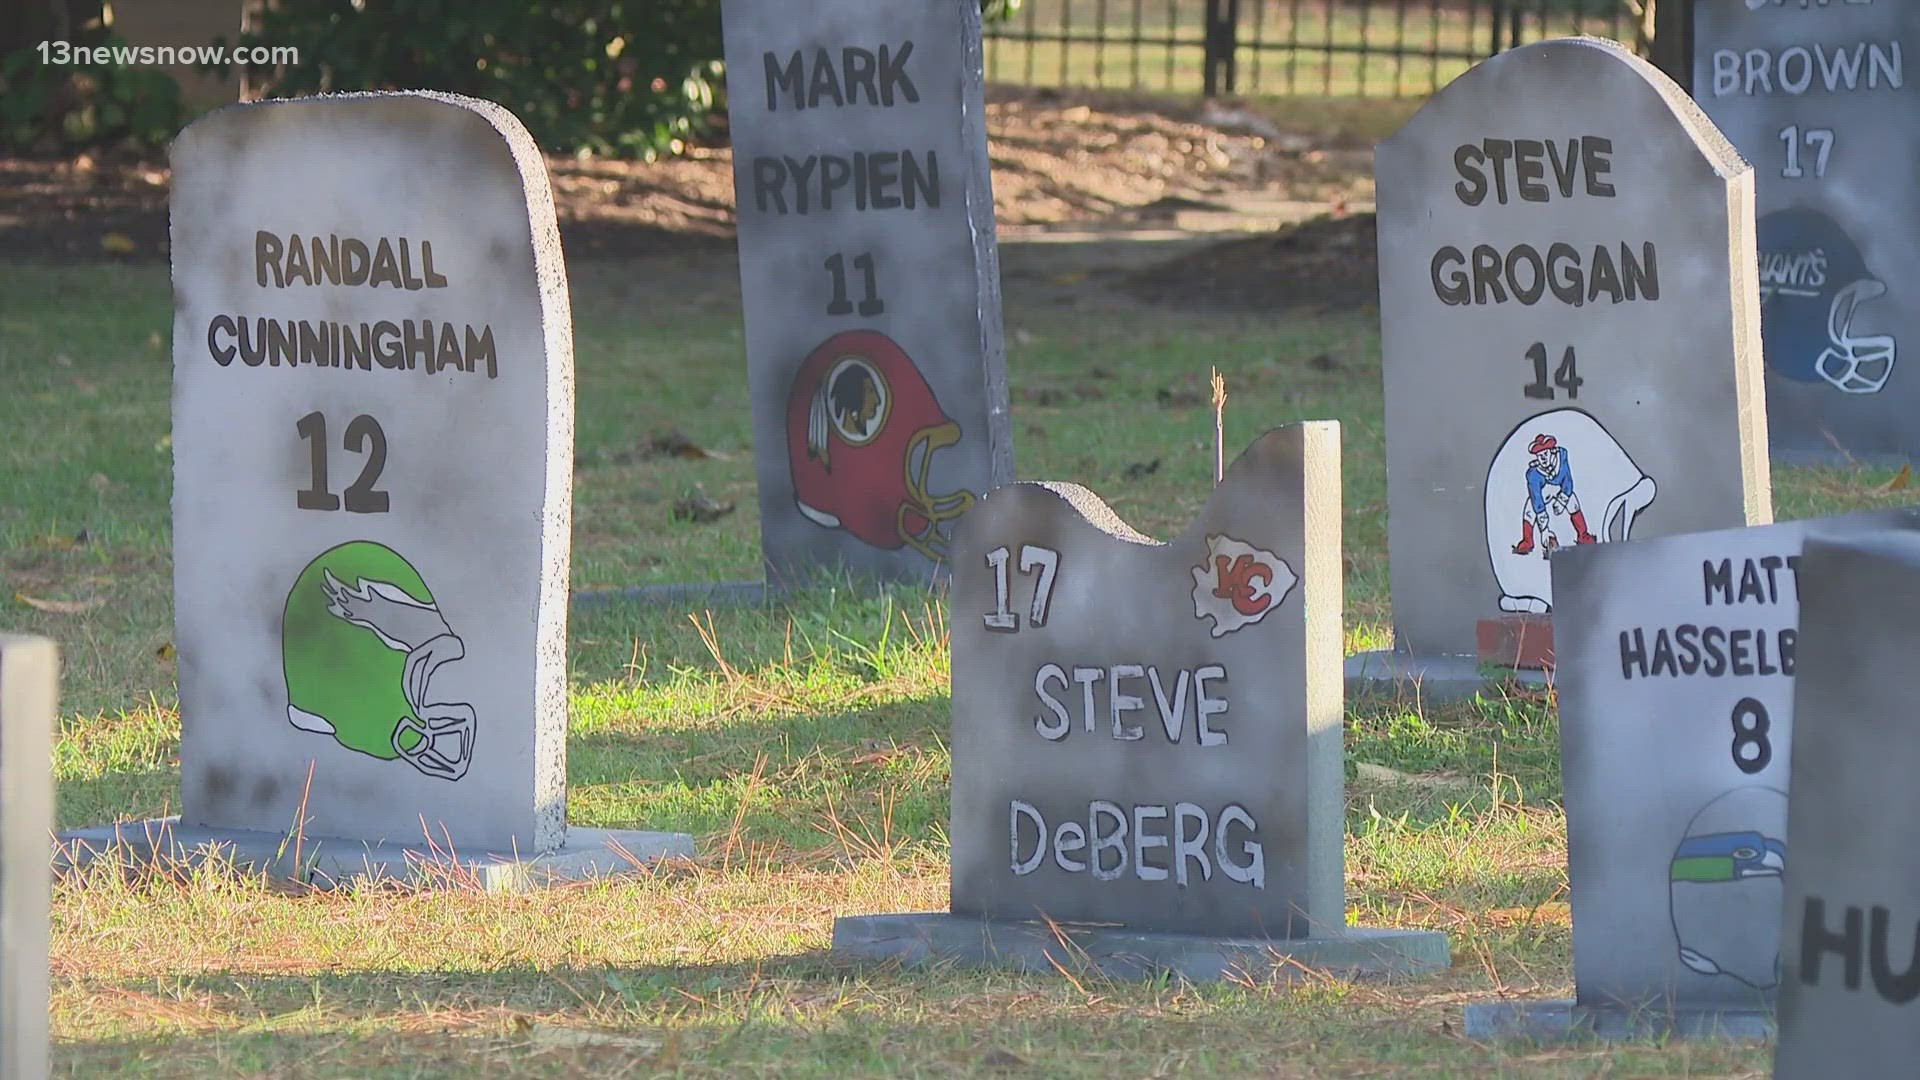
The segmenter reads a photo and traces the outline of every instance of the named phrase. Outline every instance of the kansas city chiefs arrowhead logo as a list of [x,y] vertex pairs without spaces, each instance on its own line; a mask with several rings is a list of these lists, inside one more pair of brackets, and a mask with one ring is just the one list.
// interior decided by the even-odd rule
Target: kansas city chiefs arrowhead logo
[[1191,568],[1195,584],[1192,593],[1196,618],[1213,620],[1210,636],[1218,638],[1259,621],[1280,605],[1297,582],[1297,577],[1278,555],[1224,535],[1208,536],[1208,560],[1203,565]]

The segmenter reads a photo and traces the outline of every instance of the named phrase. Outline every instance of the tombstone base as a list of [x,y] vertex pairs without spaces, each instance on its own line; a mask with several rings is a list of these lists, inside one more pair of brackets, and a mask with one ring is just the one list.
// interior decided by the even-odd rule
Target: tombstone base
[[467,881],[490,892],[515,892],[631,871],[666,858],[694,856],[693,840],[689,834],[570,827],[563,847],[541,855],[517,859],[511,852],[435,852],[422,845],[377,844],[304,836],[297,859],[292,838],[281,832],[182,827],[177,816],[76,830],[61,834],[53,857],[56,870],[84,867],[104,858],[116,858],[134,869],[204,863],[216,851],[226,860],[281,881],[296,881],[327,889],[385,880],[417,883]]
[[1217,981],[1226,976],[1255,975],[1301,966],[1347,975],[1420,975],[1445,970],[1451,962],[1448,936],[1438,931],[1349,927],[1325,936],[1277,940],[1255,937],[1217,937],[1180,933],[1132,930],[1109,925],[1057,924],[990,919],[936,912],[837,918],[831,944],[834,954],[865,960],[896,960],[905,968],[937,963],[1041,972],[1091,967],[1110,978],[1133,980],[1154,978],[1169,973],[1194,982]]
[[1775,1036],[1774,1012],[1764,1009],[1670,1009],[1655,1005],[1636,1009],[1619,1006],[1585,1006],[1571,1000],[1489,1002],[1467,1006],[1464,1019],[1465,1035],[1471,1039],[1498,1039],[1543,1042],[1582,1040],[1610,1041],[1684,1039],[1691,1040],[1765,1040]]
[[1546,671],[1518,670],[1483,663],[1470,656],[1417,656],[1384,649],[1357,654],[1345,659],[1345,695],[1350,702],[1364,696],[1400,697],[1430,702],[1457,700],[1474,697],[1500,678],[1511,677],[1530,687],[1545,687],[1552,677]]
[[1550,617],[1537,615],[1510,615],[1495,619],[1483,619],[1476,622],[1476,639],[1478,658],[1481,663],[1530,670],[1551,670],[1554,665],[1554,652],[1552,623]]

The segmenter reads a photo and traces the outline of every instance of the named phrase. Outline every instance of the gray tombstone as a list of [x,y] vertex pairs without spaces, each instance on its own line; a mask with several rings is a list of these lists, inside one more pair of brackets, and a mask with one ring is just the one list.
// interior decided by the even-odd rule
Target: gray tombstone
[[48,843],[53,817],[53,770],[51,743],[56,717],[58,657],[53,641],[0,633],[0,1075],[12,1080],[40,1080],[48,1075],[49,993],[49,880]]
[[1778,974],[1782,874],[1787,864],[1788,770],[1802,580],[1797,574],[1806,540],[1895,528],[1920,530],[1920,510],[1891,510],[1574,549],[1555,556],[1557,672],[1574,946],[1576,1001],[1474,1006],[1466,1014],[1473,1035],[1761,1034],[1769,1027]]
[[1357,673],[1410,668],[1426,677],[1430,696],[1451,678],[1476,688],[1480,635],[1489,623],[1545,619],[1553,605],[1547,555],[1558,548],[1771,521],[1755,296],[1751,172],[1674,82],[1614,43],[1582,37],[1527,45],[1485,60],[1441,91],[1376,152],[1394,656],[1359,657]]
[[1759,279],[1770,436],[1775,458],[1786,460],[1907,457],[1920,447],[1920,359],[1899,360],[1901,346],[1920,350],[1920,251],[1911,241],[1920,231],[1920,104],[1903,62],[1920,50],[1920,6],[1895,0],[1698,0],[1694,5],[1694,97],[1755,169]]
[[[539,150],[513,115],[488,102],[439,94],[348,94],[228,107],[191,124],[174,143],[171,224],[176,301],[173,411],[175,611],[182,721],[182,829],[330,838],[339,858],[358,857],[365,846],[532,858],[566,846],[566,654],[574,395],[569,303],[551,191]],[[578,834],[570,855],[615,860]]]
[[770,583],[784,584],[839,567],[863,576],[924,581],[943,570],[953,524],[986,490],[1014,479],[983,96],[981,24],[977,0],[724,0],[723,9],[741,273],[764,554]]
[[1920,841],[1920,730],[1912,720],[1920,679],[1920,536],[1892,533],[1809,544],[1800,568],[1804,591],[1795,711],[1802,720],[1792,741],[1792,802],[1787,833],[1790,850],[1782,925],[1782,978],[1774,1075],[1781,1079],[1913,1076],[1920,1049],[1920,865],[1909,846]]
[[1255,941],[1316,963],[1401,970],[1445,963],[1444,934],[1352,931],[1346,924],[1343,867],[1340,490],[1338,424],[1315,422],[1274,430],[1256,441],[1230,468],[1197,520],[1172,543],[1157,544],[1129,528],[1094,494],[1073,484],[1020,483],[996,489],[960,525],[952,591],[952,915],[922,916],[917,929],[895,917],[837,923],[835,946],[864,955],[948,955],[965,960],[1038,961],[1021,922],[1119,926],[1124,950],[1096,930],[1079,943],[1090,955],[1155,951],[1155,931],[1220,939],[1203,960],[1184,954],[1173,965],[1184,973],[1216,971],[1222,955]]

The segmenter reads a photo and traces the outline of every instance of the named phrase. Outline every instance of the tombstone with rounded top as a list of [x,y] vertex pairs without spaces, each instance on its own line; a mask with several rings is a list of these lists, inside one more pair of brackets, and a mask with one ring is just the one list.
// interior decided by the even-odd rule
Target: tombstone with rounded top
[[[621,862],[597,833],[566,830],[566,655],[574,394],[568,293],[545,162],[520,122],[496,104],[434,93],[344,94],[228,107],[192,123],[173,145],[172,252],[176,301],[173,404],[175,613],[182,723],[180,819],[74,835],[171,849],[219,840],[295,876],[343,878],[371,871],[406,873],[409,858],[463,862],[516,881],[530,859],[548,867]],[[655,834],[629,835],[642,855],[676,846]]]
[[1486,60],[1446,87],[1376,153],[1394,654],[1362,657],[1349,669],[1363,681],[1421,674],[1428,695],[1479,686],[1478,662],[1514,662],[1515,656],[1480,655],[1481,642],[1547,631],[1554,602],[1547,560],[1558,550],[1678,532],[1769,522],[1771,515],[1760,379],[1750,170],[1679,88],[1650,65],[1612,42],[1582,37],[1527,45]]
[[1755,166],[1757,233],[1769,432],[1775,460],[1797,461],[1910,456],[1920,447],[1920,360],[1901,353],[1920,348],[1920,251],[1910,240],[1920,229],[1920,111],[1914,73],[1905,66],[1920,48],[1920,6],[1888,0],[1695,0],[1693,94],[1712,120]]

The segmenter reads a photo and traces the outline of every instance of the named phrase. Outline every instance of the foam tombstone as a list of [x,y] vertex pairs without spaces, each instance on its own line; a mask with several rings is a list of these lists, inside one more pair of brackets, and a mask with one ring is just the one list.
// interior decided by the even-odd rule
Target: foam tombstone
[[1920,679],[1913,660],[1920,642],[1920,538],[1912,532],[1887,532],[1810,542],[1800,567],[1804,586],[1801,656],[1793,706],[1800,721],[1793,734],[1784,911],[1781,925],[1782,969],[1774,1075],[1782,1080],[1809,1080],[1835,1075],[1887,1077],[1912,1075],[1920,1050],[1920,871],[1911,851],[1920,840],[1920,730],[1912,720]]
[[1495,1002],[1467,1008],[1468,1033],[1480,1036],[1764,1035],[1770,1028],[1781,966],[1780,922],[1784,874],[1796,856],[1787,835],[1802,601],[1808,593],[1802,550],[1812,540],[1862,536],[1890,529],[1920,530],[1920,509],[1879,511],[1576,548],[1553,558],[1557,697],[1562,746],[1576,994],[1574,1001]]
[[574,388],[569,300],[551,189],[539,148],[518,120],[497,104],[452,95],[410,92],[329,96],[228,106],[189,124],[172,148],[174,587],[182,726],[180,820],[79,836],[173,846],[217,841],[299,877],[405,869],[421,847],[517,876],[521,860],[621,863],[592,833],[567,830],[566,811],[566,631],[570,562]]
[[1757,228],[1769,435],[1775,459],[1847,461],[1848,457],[1909,457],[1920,448],[1920,358],[1920,251],[1909,239],[1920,232],[1920,121],[1905,63],[1920,51],[1920,5],[1856,0],[1696,0],[1693,10],[1693,92],[1702,107],[1755,169]]
[[938,956],[1043,968],[1061,947],[1050,927],[1065,926],[1077,948],[1107,969],[1135,973],[1164,967],[1208,979],[1249,955],[1277,948],[1306,961],[1368,969],[1423,968],[1446,962],[1444,935],[1356,930],[1346,924],[1343,870],[1342,652],[1338,425],[1319,421],[1269,431],[1232,464],[1195,522],[1173,541],[1158,544],[1130,528],[1090,491],[1073,484],[1019,483],[997,489],[969,514],[959,531],[951,596],[953,755],[951,915],[842,919],[835,946],[861,955],[919,959]]
[[41,1080],[49,1074],[49,893],[48,837],[54,815],[52,744],[57,715],[58,651],[52,640],[0,632],[0,1075],[13,1080]]
[[[1428,695],[1448,692],[1450,678],[1476,688],[1481,660],[1538,667],[1551,661],[1552,553],[1580,546],[1771,521],[1755,295],[1751,172],[1680,88],[1650,65],[1612,42],[1580,38],[1530,44],[1484,61],[1442,90],[1376,152],[1394,653],[1361,659],[1356,675],[1422,675]],[[1530,632],[1544,644],[1515,648]]]
[[752,398],[763,553],[770,586],[796,583],[825,570],[921,582],[945,573],[953,526],[982,493],[1014,477],[984,103],[982,28],[978,0],[725,0],[722,5],[749,389]]

